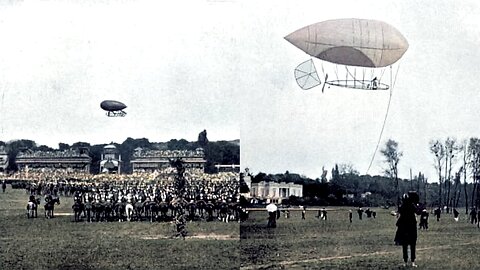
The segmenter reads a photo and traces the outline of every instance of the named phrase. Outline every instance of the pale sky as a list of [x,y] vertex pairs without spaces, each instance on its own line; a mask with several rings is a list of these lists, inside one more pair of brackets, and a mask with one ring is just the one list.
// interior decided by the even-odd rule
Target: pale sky
[[[287,170],[315,178],[321,175],[322,165],[329,170],[336,163],[351,163],[360,173],[365,173],[376,145],[388,102],[388,92],[357,91],[331,87],[322,94],[319,87],[305,92],[297,86],[293,76],[294,67],[311,57],[283,39],[286,35],[309,24],[331,19],[346,18],[374,19],[384,21],[398,29],[409,42],[409,49],[402,58],[382,143],[389,138],[396,140],[404,154],[400,162],[400,177],[408,177],[410,168],[416,173],[422,170],[432,182],[436,177],[427,142],[452,136],[460,140],[479,135],[477,126],[480,116],[474,109],[480,104],[477,69],[480,64],[480,29],[477,16],[480,12],[480,5],[473,1],[272,1],[199,1],[64,1],[12,1],[0,3],[0,99],[0,140],[26,138],[55,147],[61,142],[87,141],[92,143],[121,142],[127,137],[146,137],[153,141],[164,141],[174,138],[196,139],[199,132],[207,128],[209,140],[241,139],[241,164],[254,172],[281,173]],[[123,101],[128,106],[125,118],[107,118],[98,105],[104,98]],[[382,170],[382,157],[378,152],[369,174],[379,174]]]

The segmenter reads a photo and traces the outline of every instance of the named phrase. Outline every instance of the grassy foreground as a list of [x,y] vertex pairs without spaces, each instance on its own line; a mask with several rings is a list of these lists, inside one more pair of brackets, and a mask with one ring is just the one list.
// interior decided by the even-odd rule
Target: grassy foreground
[[187,223],[187,229],[191,237],[184,241],[180,239],[169,239],[175,232],[174,224],[167,223],[133,222],[91,223],[72,223],[73,216],[65,214],[71,213],[72,200],[61,197],[61,204],[55,207],[56,217],[48,220],[43,217],[43,204],[39,208],[39,217],[35,219],[27,219],[25,213],[26,202],[28,197],[23,190],[12,190],[9,185],[6,193],[0,193],[0,269],[193,269],[238,269],[240,256],[238,239],[239,231],[239,223],[203,222]]
[[[348,220],[348,208],[330,208],[327,221],[317,219],[314,211],[307,211],[306,220],[301,220],[301,212],[292,210],[290,219],[286,219],[282,216],[277,222],[277,228],[273,229],[266,228],[266,212],[251,212],[248,221],[241,224],[241,269],[404,269],[401,247],[394,245],[393,240],[396,229],[395,224],[395,217],[391,216],[388,210],[376,209],[378,217],[367,219],[364,214],[363,220],[359,220],[358,216],[354,210],[352,225]],[[480,265],[479,257],[480,251],[480,230],[475,226],[467,222],[467,217],[461,214],[460,221],[454,222],[452,215],[443,215],[439,223],[431,215],[429,222],[430,227],[428,231],[418,231],[417,252],[417,259],[418,269],[478,269]]]

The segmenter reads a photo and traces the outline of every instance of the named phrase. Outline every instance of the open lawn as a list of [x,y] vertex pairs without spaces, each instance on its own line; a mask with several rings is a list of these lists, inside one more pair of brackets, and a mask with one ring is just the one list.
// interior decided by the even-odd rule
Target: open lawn
[[43,215],[43,203],[39,208],[37,219],[27,219],[25,209],[28,197],[23,190],[12,190],[9,185],[6,193],[0,193],[0,269],[194,269],[238,269],[240,256],[239,243],[239,224],[235,222],[230,223],[212,222],[195,222],[186,224],[190,236],[184,241],[180,239],[169,239],[175,232],[175,225],[170,223],[131,222],[91,223],[74,223],[71,208],[72,202],[71,198],[61,197],[61,204],[56,206],[55,211],[56,217],[52,219],[45,219]]
[[[241,269],[404,269],[401,247],[395,246],[393,241],[396,229],[396,218],[390,215],[390,210],[376,209],[377,213],[376,219],[363,217],[360,221],[354,208],[352,224],[348,220],[348,208],[338,208],[328,208],[328,220],[316,219],[317,211],[307,211],[306,220],[301,220],[301,211],[291,211],[290,219],[286,219],[282,216],[277,222],[277,229],[266,228],[267,220],[267,213],[263,211],[254,211],[250,212],[249,220],[241,224],[240,246],[241,250]],[[418,269],[480,269],[480,229],[467,222],[465,214],[460,216],[461,220],[456,223],[451,215],[443,215],[439,223],[431,215],[429,221],[430,227],[428,231],[418,231],[417,258]]]

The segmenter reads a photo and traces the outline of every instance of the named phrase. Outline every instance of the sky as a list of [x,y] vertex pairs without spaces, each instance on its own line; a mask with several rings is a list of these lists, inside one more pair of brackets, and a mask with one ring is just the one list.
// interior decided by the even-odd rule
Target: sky
[[[389,91],[359,91],[331,87],[322,94],[319,87],[306,92],[299,88],[293,76],[294,67],[311,57],[283,39],[286,35],[309,24],[331,19],[354,18],[381,20],[397,28],[409,42],[409,48],[398,64],[399,69],[381,145],[388,139],[394,139],[403,153],[399,166],[400,177],[408,178],[410,169],[416,174],[421,170],[432,182],[436,177],[428,144],[431,139],[445,140],[449,136],[461,140],[478,135],[477,125],[480,115],[475,109],[480,101],[476,88],[478,77],[476,70],[480,63],[480,31],[475,14],[480,14],[480,5],[473,1],[304,1],[284,0],[200,1],[65,1],[7,1],[0,4],[0,126],[0,141],[25,138],[54,147],[60,142],[69,143],[84,141],[94,143],[121,142],[128,137],[165,141],[173,138],[195,140],[200,130],[207,129],[209,140],[241,139],[241,166],[255,172],[282,173],[287,170],[315,178],[321,175],[323,166],[329,171],[336,163],[349,163],[362,174],[366,172],[377,143],[389,99]],[[105,99],[119,100],[128,105],[125,118],[108,118],[98,105]],[[369,174],[381,174],[385,165],[378,151]],[[320,60],[313,59],[318,67]]]

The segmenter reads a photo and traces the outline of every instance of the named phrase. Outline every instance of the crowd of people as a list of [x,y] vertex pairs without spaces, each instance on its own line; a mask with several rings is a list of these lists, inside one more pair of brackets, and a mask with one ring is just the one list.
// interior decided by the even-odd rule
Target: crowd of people
[[144,150],[140,149],[134,152],[133,157],[137,158],[138,157],[164,157],[175,158],[196,157],[204,157],[204,152],[202,148],[199,148],[195,150]]
[[[185,214],[186,220],[212,220],[219,219],[226,222],[239,220],[240,211],[239,196],[239,173],[223,172],[215,174],[207,174],[192,170],[186,170],[183,176],[185,186],[180,197],[175,183],[178,177],[174,171],[135,172],[131,174],[108,174],[92,175],[79,171],[47,169],[23,171],[13,174],[10,179],[24,180],[26,193],[30,196],[29,203],[35,203],[40,196],[45,202],[47,197],[55,198],[60,196],[73,197],[74,201],[71,209],[79,215],[75,215],[75,220],[98,221],[148,220],[152,221],[161,220],[168,221],[175,220],[178,213]],[[129,205],[134,209],[128,214]]]
[[88,158],[88,153],[79,151],[78,149],[65,149],[67,150],[63,150],[41,151],[39,150],[35,151],[31,150],[23,151],[19,152],[17,156],[18,157],[22,158],[23,157],[56,157],[54,158],[61,157],[80,157],[87,156]]

